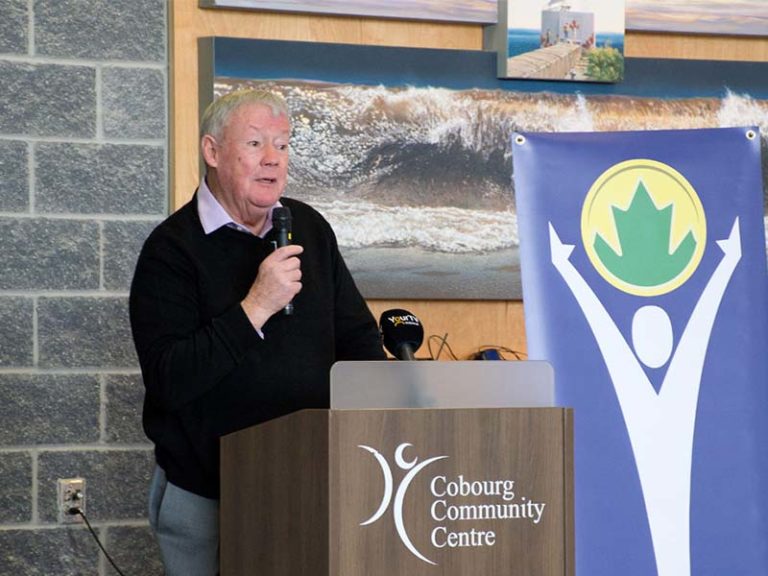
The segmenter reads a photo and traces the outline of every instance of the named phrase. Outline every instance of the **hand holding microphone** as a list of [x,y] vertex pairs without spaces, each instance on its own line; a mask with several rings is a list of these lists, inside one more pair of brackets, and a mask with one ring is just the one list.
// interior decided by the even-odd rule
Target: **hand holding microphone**
[[[292,216],[289,208],[281,206],[273,209],[272,216],[272,222],[277,234],[277,249],[292,244]],[[292,315],[294,310],[292,301],[289,301],[283,309],[285,315]]]
[[384,348],[399,360],[415,360],[415,353],[423,342],[424,332],[422,324],[416,316],[404,309],[393,309],[383,312],[380,318],[380,329],[382,333]]
[[287,219],[284,213],[278,213],[275,220],[275,214],[280,208],[273,210],[273,222],[277,235],[277,249],[263,260],[259,267],[258,273],[248,293],[241,304],[255,329],[260,330],[270,317],[281,310],[290,315],[293,311],[292,298],[302,289],[300,261],[298,257],[304,250],[301,246],[290,244],[290,210],[283,208],[288,212]]

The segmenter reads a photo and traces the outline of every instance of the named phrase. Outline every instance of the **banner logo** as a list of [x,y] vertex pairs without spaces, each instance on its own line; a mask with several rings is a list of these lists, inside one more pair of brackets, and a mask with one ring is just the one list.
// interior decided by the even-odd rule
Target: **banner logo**
[[[768,419],[759,407],[765,405],[768,360],[762,352],[768,340],[768,287],[764,177],[760,164],[767,137],[754,127],[681,130],[596,131],[562,134],[517,132],[511,139],[529,358],[551,361],[557,375],[557,402],[574,408],[576,572],[597,576],[692,576],[705,567],[713,574],[763,574],[767,565],[768,460],[761,457],[760,440],[768,435]],[[724,525],[736,536],[727,542],[719,537]]]
[[[623,414],[642,487],[659,576],[690,576],[690,517],[692,457],[698,395],[709,340],[720,303],[742,254],[739,218],[734,218],[729,236],[716,242],[723,255],[703,290],[683,331],[675,341],[668,310],[652,305],[637,306],[632,318],[631,339],[627,340],[603,302],[570,259],[575,245],[563,243],[551,221],[549,228],[551,262],[570,289],[589,324],[611,378]],[[590,188],[582,209],[581,232],[585,250],[598,273],[613,286],[635,296],[653,296],[665,294],[685,283],[700,263],[706,239],[706,219],[699,197],[685,178],[673,168],[656,161],[638,159],[618,163],[603,173]],[[643,368],[666,369],[662,382],[657,387]]]
[[584,246],[590,261],[601,276],[613,286],[627,293],[642,296],[656,296],[670,292],[686,282],[696,269],[702,258],[706,242],[706,218],[699,196],[686,178],[672,167],[660,162],[644,159],[634,159],[617,164],[605,171],[594,183],[586,196],[581,215],[581,233]]

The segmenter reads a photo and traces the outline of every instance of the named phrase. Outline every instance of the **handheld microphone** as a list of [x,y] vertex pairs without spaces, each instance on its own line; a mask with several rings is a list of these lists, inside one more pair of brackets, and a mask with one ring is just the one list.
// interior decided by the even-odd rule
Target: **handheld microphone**
[[[280,206],[273,209],[272,216],[272,222],[276,232],[277,238],[276,245],[278,248],[292,244],[292,216],[289,207]],[[282,311],[286,315],[292,315],[294,310],[293,302],[289,302]]]
[[382,334],[384,347],[394,356],[400,360],[415,360],[414,352],[422,345],[424,334],[423,326],[417,317],[408,311],[401,309],[392,309],[383,312],[380,318],[380,329]]

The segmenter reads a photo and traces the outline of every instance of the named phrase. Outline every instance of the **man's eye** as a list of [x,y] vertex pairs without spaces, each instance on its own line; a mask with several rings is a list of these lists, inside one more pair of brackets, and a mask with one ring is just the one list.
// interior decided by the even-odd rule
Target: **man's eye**
[[277,144],[277,149],[282,151],[287,150],[288,150],[289,146],[288,144],[279,144],[278,146]]
[[248,141],[247,144],[249,146],[257,147],[261,145],[260,141],[256,140],[251,140],[253,141]]

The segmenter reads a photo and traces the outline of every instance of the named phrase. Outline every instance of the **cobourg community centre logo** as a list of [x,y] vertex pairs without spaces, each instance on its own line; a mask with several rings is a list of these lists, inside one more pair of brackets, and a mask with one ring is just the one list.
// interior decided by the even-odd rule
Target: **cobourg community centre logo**
[[[467,522],[482,522],[484,526],[491,522],[526,520],[538,525],[542,520],[546,504],[516,494],[515,480],[511,478],[487,479],[476,479],[463,473],[449,475],[440,473],[432,476],[428,483],[428,498],[432,499],[429,509],[429,516],[435,525],[431,531],[429,540],[432,547],[438,549],[479,548],[492,547],[497,544],[497,523],[490,528],[467,527]],[[437,565],[415,547],[407,531],[404,519],[405,500],[409,489],[415,478],[437,461],[449,459],[447,455],[434,456],[421,461],[417,457],[407,460],[404,452],[413,445],[401,442],[394,451],[394,461],[398,468],[406,473],[396,487],[392,468],[386,458],[377,449],[364,445],[358,447],[373,455],[380,467],[384,480],[383,494],[377,510],[359,526],[367,526],[376,522],[387,512],[391,503],[395,527],[400,540],[413,555],[428,564]],[[454,529],[460,521],[462,529]]]

